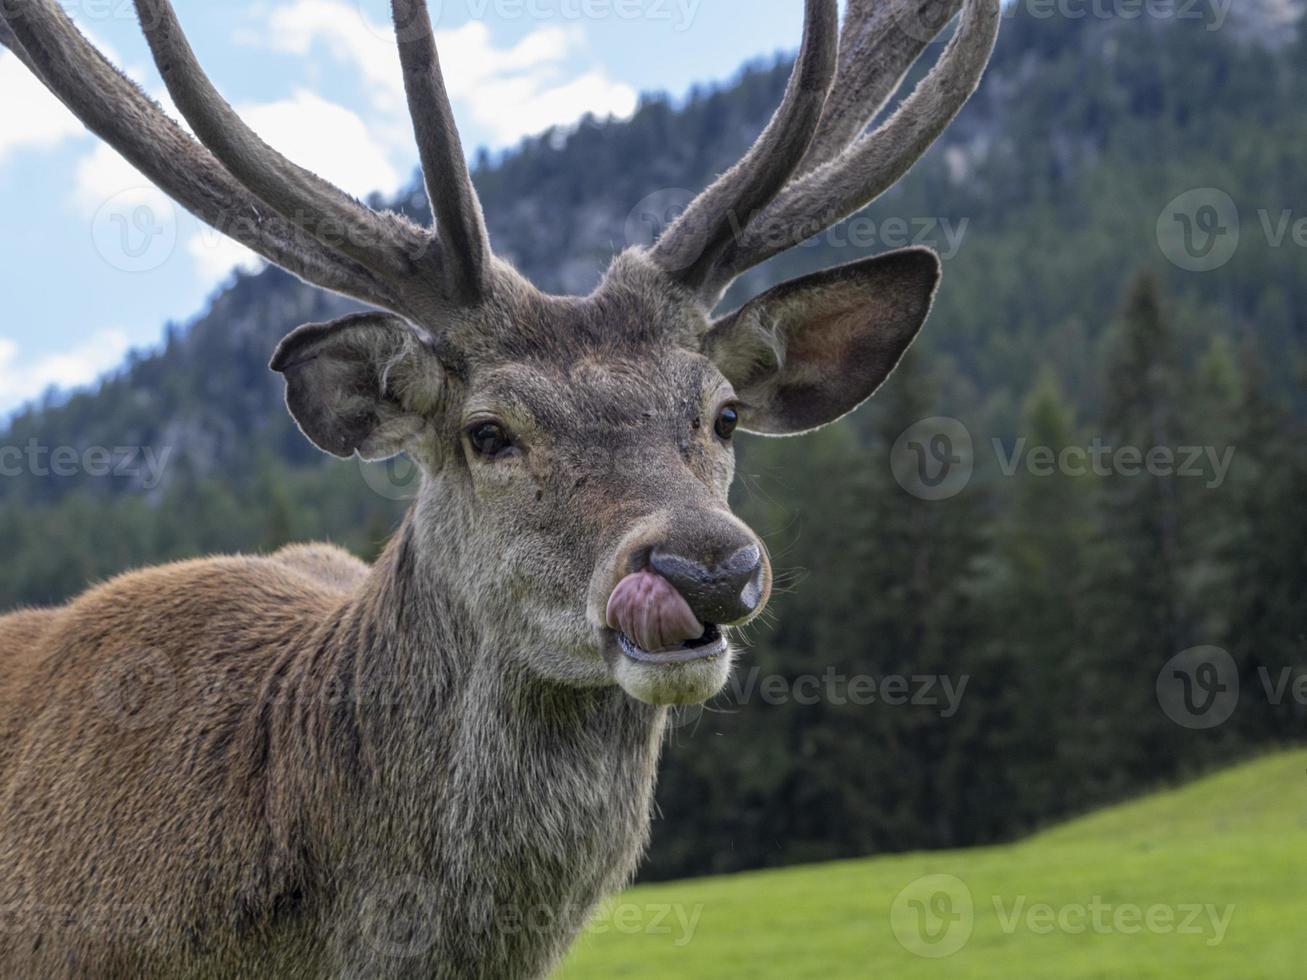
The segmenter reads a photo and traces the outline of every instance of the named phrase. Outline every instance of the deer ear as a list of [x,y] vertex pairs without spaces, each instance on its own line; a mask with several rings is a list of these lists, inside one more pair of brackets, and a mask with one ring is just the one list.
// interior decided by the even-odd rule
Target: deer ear
[[807,431],[835,421],[865,401],[890,374],[928,317],[941,274],[939,258],[927,248],[908,248],[836,268],[781,284],[716,322],[704,340],[704,352],[733,385],[742,402],[741,423],[746,430],[770,435],[787,435]]
[[302,431],[318,448],[344,459],[356,453],[368,460],[388,459],[406,448],[429,423],[437,409],[443,371],[437,357],[417,331],[395,316],[371,312],[352,315],[327,323],[303,325],[295,330],[279,344],[270,366],[285,377],[287,407]]

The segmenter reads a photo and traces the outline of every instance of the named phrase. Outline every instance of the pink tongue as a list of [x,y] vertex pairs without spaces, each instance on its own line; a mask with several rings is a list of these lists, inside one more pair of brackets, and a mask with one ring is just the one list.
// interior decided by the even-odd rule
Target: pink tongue
[[606,617],[608,626],[623,633],[645,651],[654,652],[675,648],[683,643],[704,636],[704,626],[697,620],[685,600],[667,580],[653,572],[643,571],[626,576],[614,590],[607,604]]

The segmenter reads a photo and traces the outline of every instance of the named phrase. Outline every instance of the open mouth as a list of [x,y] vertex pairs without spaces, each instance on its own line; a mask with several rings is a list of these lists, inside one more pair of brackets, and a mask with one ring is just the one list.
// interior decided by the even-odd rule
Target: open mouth
[[632,660],[642,663],[657,665],[671,665],[713,658],[724,654],[728,648],[723,630],[715,624],[705,623],[703,635],[696,639],[688,640],[673,647],[656,650],[646,650],[624,633],[616,630],[618,643],[623,653]]

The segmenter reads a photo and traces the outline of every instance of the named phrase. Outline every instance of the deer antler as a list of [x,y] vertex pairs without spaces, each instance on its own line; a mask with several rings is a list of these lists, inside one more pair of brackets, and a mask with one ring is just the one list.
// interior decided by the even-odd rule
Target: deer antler
[[[698,291],[713,306],[731,281],[748,269],[800,243],[863,208],[899,180],[926,151],[975,91],[996,41],[1001,0],[955,0],[851,0],[840,38],[839,65],[834,84],[818,115],[796,123],[793,144],[804,144],[802,155],[766,153],[767,142],[774,129],[795,115],[791,94],[803,70],[812,38],[806,40],[781,109],[740,166],[764,159],[771,167],[755,186],[773,189],[764,201],[729,190],[734,169],[706,191],[666,233],[650,253],[675,278]],[[959,8],[964,7],[960,25],[939,61],[892,116],[870,134],[861,134],[897,88],[910,66]],[[683,242],[683,226],[711,207],[714,216],[713,227],[743,227],[723,245],[713,236],[689,276],[668,259]],[[815,3],[808,3],[809,31],[813,32]]]
[[80,120],[188,211],[273,262],[305,280],[370,303],[393,307],[395,299],[390,288],[367,268],[343,258],[276,214],[231,176],[214,155],[177,125],[127,77],[117,70],[83,36],[57,3],[46,0],[7,0],[0,8],[0,39]]
[[750,214],[767,203],[781,190],[806,153],[819,122],[821,108],[826,102],[835,72],[838,43],[838,8],[836,0],[805,0],[805,36],[781,105],[763,133],[740,162],[700,195],[655,244],[651,257],[673,273],[673,277],[692,289],[701,289],[733,236],[736,216]]
[[909,3],[880,0],[850,0],[840,38],[839,69],[832,91],[824,108],[816,136],[797,174],[808,172],[840,154],[864,130],[902,83],[904,76],[934,38],[959,10],[964,0],[915,0]]
[[407,16],[400,12],[405,0],[396,0],[394,14],[406,84],[437,229],[423,229],[394,214],[377,212],[273,150],[240,119],[202,71],[168,0],[136,0],[136,7],[154,59],[174,101],[199,138],[192,138],[90,44],[54,0],[7,0],[0,10],[0,39],[86,125],[189,211],[278,265],[317,285],[405,315],[412,291],[425,291],[418,281],[434,268],[450,301],[471,302],[484,292],[489,266],[490,246],[440,74],[430,22],[423,2],[416,0]]
[[409,256],[425,254],[427,242],[419,230],[388,215],[378,214],[329,183],[286,159],[250,129],[216,90],[198,63],[169,0],[134,0],[137,12],[156,64],[172,98],[201,141],[236,178],[265,203],[312,236],[384,277],[401,277],[412,266]]
[[471,180],[441,70],[434,35],[425,0],[393,0],[392,8],[406,93],[425,177],[425,183],[447,267],[446,276],[449,291],[473,301],[482,295],[487,287],[491,249],[481,207]]
[[[0,38],[74,113],[161,188],[198,217],[309,282],[409,316],[409,307],[429,297],[431,272],[436,274],[441,300],[464,305],[478,301],[489,288],[492,250],[454,122],[425,0],[392,0],[392,10],[406,90],[436,227],[421,229],[399,216],[374,211],[276,152],[243,123],[201,70],[169,0],[135,0],[152,53],[174,101],[200,139],[195,141],[89,44],[54,0],[3,0]],[[996,39],[1001,0],[852,0],[841,32],[836,0],[805,0],[804,40],[781,105],[758,140],[741,161],[699,196],[649,253],[671,277],[713,305],[734,277],[859,210],[894,184],[931,145],[975,90]],[[933,37],[961,7],[962,21],[939,62],[890,118],[868,135],[863,133]]]

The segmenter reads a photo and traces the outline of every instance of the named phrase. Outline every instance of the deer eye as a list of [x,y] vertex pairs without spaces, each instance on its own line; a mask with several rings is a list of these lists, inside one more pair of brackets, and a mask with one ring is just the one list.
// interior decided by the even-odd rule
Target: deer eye
[[468,431],[468,439],[476,453],[485,458],[492,459],[500,455],[512,446],[512,440],[502,425],[496,422],[484,421],[474,424]]
[[739,420],[738,412],[733,406],[725,406],[719,412],[713,429],[719,437],[725,441],[729,441],[737,427]]

